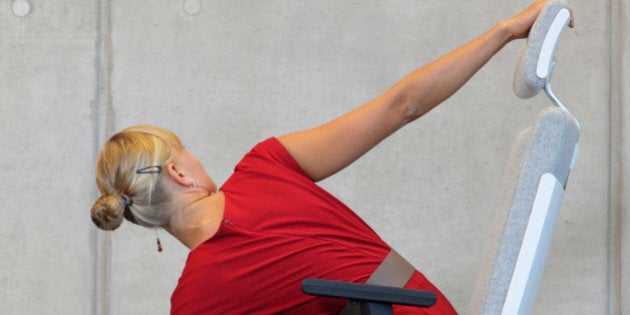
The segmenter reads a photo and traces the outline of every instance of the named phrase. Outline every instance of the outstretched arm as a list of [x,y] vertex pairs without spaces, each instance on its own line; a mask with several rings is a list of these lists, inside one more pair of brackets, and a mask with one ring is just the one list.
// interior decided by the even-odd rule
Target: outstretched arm
[[501,22],[484,34],[431,63],[416,70],[402,79],[380,96],[358,108],[322,126],[285,135],[278,138],[309,176],[316,181],[324,179],[349,165],[398,129],[426,113],[452,95],[466,82],[497,52],[511,40],[525,37],[528,31],[547,1],[538,0],[524,11],[510,19]]

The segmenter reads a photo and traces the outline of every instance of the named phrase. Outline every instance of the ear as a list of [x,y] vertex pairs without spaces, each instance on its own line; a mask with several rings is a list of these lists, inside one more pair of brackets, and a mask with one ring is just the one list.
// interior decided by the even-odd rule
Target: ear
[[185,172],[174,163],[170,163],[166,165],[166,172],[168,175],[173,181],[181,186],[186,187],[190,187],[193,183],[191,177],[187,176]]

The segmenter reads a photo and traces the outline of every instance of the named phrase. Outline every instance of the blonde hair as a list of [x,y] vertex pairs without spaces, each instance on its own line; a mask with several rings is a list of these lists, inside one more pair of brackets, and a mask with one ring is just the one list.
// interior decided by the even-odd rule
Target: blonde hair
[[169,220],[169,204],[170,196],[160,184],[164,171],[162,167],[174,160],[177,154],[183,147],[176,135],[169,131],[159,127],[147,125],[140,125],[127,128],[112,136],[104,145],[98,157],[96,165],[96,180],[97,186],[102,195],[95,202],[91,210],[91,217],[96,226],[104,230],[114,230],[122,224],[124,218],[133,223],[147,227],[161,226]]

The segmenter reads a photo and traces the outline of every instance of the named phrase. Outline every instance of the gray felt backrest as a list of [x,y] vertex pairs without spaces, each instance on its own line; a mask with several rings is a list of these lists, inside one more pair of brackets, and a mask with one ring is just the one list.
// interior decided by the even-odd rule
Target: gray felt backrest
[[[530,222],[530,218],[541,180],[545,174],[553,175],[563,193],[576,154],[579,135],[579,127],[577,122],[567,111],[554,107],[548,107],[540,113],[535,124],[520,134],[513,148],[507,171],[508,183],[503,205],[497,208],[496,219],[486,245],[484,255],[485,263],[478,275],[477,286],[470,307],[469,314],[501,314],[511,285],[517,260],[524,254],[521,253],[524,236]],[[534,295],[541,269],[531,275]],[[542,269],[543,265],[535,267]],[[546,255],[545,250],[542,263]],[[531,305],[523,309],[528,310]]]

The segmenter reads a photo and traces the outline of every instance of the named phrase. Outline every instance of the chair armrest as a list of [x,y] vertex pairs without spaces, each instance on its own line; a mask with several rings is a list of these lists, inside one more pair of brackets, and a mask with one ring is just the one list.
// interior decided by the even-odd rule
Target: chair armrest
[[437,302],[437,297],[435,293],[428,291],[365,284],[335,281],[309,278],[303,281],[302,286],[303,292],[310,295],[341,298],[345,298],[351,301],[358,302],[372,302],[393,304],[400,305],[428,307],[433,305]]

